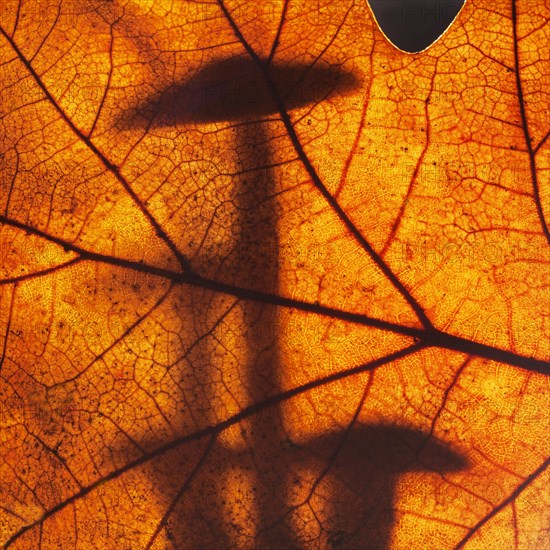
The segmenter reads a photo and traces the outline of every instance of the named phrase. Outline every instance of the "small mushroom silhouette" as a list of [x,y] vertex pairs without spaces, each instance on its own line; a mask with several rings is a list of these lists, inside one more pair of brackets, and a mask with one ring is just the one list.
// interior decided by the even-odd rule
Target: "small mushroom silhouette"
[[390,538],[394,520],[394,493],[399,476],[408,472],[431,471],[441,473],[463,470],[469,464],[465,458],[446,444],[417,430],[383,424],[354,427],[348,434],[332,433],[311,441],[305,446],[331,463],[330,473],[339,481],[340,492],[334,489],[330,505],[331,541],[333,546],[352,549],[383,550],[390,548]]
[[[219,447],[217,459],[229,469],[260,469],[262,485],[255,489],[256,497],[264,500],[263,504],[270,507],[257,521],[256,547],[277,550],[303,547],[298,533],[294,532],[288,521],[299,505],[289,506],[284,500],[292,479],[299,487],[303,481],[290,472],[307,469],[322,473],[318,479],[329,484],[328,490],[316,484],[315,490],[326,502],[322,515],[317,516],[332,548],[346,548],[352,550],[387,550],[390,546],[391,533],[394,523],[395,489],[400,476],[406,473],[428,471],[440,474],[462,470],[469,465],[464,456],[436,438],[420,431],[386,424],[357,426],[346,432],[335,432],[313,438],[301,444],[292,443],[287,437],[282,446],[275,439],[264,441],[264,447],[254,449],[252,455],[245,452],[237,453]],[[270,429],[269,416],[255,418],[255,430]],[[266,451],[274,453],[265,464],[258,463]],[[271,414],[277,417],[278,412],[272,409]],[[232,547],[226,538],[225,547]],[[272,431],[278,431],[276,426],[271,425]]]

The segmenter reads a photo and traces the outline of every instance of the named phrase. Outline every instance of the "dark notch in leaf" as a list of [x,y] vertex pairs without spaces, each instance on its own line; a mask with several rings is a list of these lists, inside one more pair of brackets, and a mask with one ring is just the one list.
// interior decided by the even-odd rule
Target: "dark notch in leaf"
[[379,26],[390,42],[400,49],[410,53],[417,53],[427,48],[446,32],[464,5],[465,0],[367,0]]
[[[153,126],[171,126],[180,124],[251,120],[256,120],[278,113],[273,94],[258,66],[248,58],[228,58],[209,63],[189,80],[167,88],[162,92],[146,99],[135,109],[124,117],[125,124],[134,127],[146,126],[151,121]],[[279,95],[283,98],[287,111],[318,103],[333,94],[348,94],[360,85],[359,79],[353,74],[334,67],[286,63],[271,63],[268,69]]]

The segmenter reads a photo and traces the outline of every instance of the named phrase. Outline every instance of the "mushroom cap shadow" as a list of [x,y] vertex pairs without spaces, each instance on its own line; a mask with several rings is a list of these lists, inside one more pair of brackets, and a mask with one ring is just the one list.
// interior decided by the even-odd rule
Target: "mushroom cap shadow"
[[360,476],[365,467],[371,467],[387,472],[388,476],[393,477],[405,472],[434,471],[441,473],[462,470],[468,466],[468,461],[463,455],[450,448],[447,444],[434,437],[417,430],[385,424],[378,425],[365,425],[353,428],[344,441],[341,432],[331,433],[311,441],[309,446],[319,450],[323,454],[332,453],[340,445],[340,449],[336,460],[337,464],[346,464],[347,475]]
[[274,89],[283,102],[287,112],[297,108],[315,104],[334,94],[346,95],[359,87],[360,81],[354,74],[335,67],[275,62],[265,69],[269,75],[269,80],[256,62],[249,58],[228,58],[209,63],[188,80],[169,86],[159,93],[146,98],[135,108],[123,115],[121,121],[124,127],[144,127],[150,124],[154,127],[160,127],[184,124],[255,120],[278,114],[278,108],[273,95]]

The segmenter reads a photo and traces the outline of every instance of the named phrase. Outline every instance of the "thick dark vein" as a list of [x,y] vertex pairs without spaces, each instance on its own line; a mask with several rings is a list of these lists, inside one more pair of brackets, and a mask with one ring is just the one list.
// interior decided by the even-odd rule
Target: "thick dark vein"
[[56,237],[48,234],[41,230],[10,219],[0,215],[0,223],[12,226],[61,246],[65,250],[78,254],[80,260],[89,260],[153,275],[176,282],[211,290],[240,298],[268,304],[296,309],[354,323],[399,333],[408,336],[422,338],[424,331],[419,328],[409,327],[377,319],[361,314],[353,313],[317,304],[311,303],[232,285],[204,278],[198,275],[169,270],[144,263],[115,257],[90,251]]
[[455,550],[463,548],[468,541],[489,521],[501,511],[510,504],[513,503],[522,492],[545,471],[550,463],[550,458],[547,459],[518,486],[507,498],[494,508],[474,526],[470,529],[465,537],[455,546]]
[[517,32],[518,19],[516,5],[516,0],[512,0],[513,47],[514,51],[516,84],[523,131],[529,159],[529,163],[533,188],[534,199],[541,226],[548,242],[550,245],[550,231],[543,210],[540,195],[535,156],[536,152],[533,148],[531,135],[530,136],[520,72],[519,47],[519,42]]
[[309,313],[318,314],[331,318],[368,326],[392,332],[397,332],[406,336],[421,338],[425,335],[425,331],[420,328],[409,327],[360,314],[346,311],[315,303],[306,302],[299,300],[261,291],[236,286],[217,281],[196,276],[185,276],[180,276],[180,282],[247,300],[286,308],[295,309]]
[[433,325],[426,315],[423,309],[380,256],[372,247],[329,191],[321,180],[305,152],[295,130],[282,98],[269,71],[269,67],[264,63],[244,37],[225,5],[223,0],[217,0],[220,7],[235,34],[249,55],[257,65],[263,76],[269,89],[294,148],[301,162],[315,186],[355,239],[370,256],[386,277],[405,299],[426,329],[432,329]]
[[420,342],[368,363],[315,380],[280,393],[246,408],[222,422],[202,429],[174,440],[145,454],[131,462],[94,482],[44,513],[41,518],[25,526],[10,537],[5,546],[6,549],[14,543],[29,530],[40,525],[46,520],[76,501],[84,497],[106,482],[117,478],[129,471],[189,442],[196,441],[209,436],[217,436],[225,430],[262,411],[291,399],[312,390],[350,377],[365,372],[372,371],[381,366],[404,358],[424,348],[424,344]]
[[550,374],[550,362],[520,355],[487,345],[475,342],[434,329],[430,330],[408,327],[358,314],[344,311],[328,307],[234,286],[190,275],[182,278],[182,282],[241,298],[299,310],[381,329],[416,338],[421,340],[430,346],[447,349],[517,366],[527,370],[544,374]]
[[111,163],[108,159],[94,144],[91,139],[78,128],[63,110],[57,102],[34,69],[29,61],[18,47],[15,42],[5,31],[0,24],[0,32],[8,42],[20,60],[26,68],[42,91],[50,103],[57,111],[61,117],[73,132],[93,153],[97,157],[107,170],[113,174],[151,225],[157,235],[168,247],[172,252],[184,270],[190,270],[190,267],[186,259],[155,218],[148,210],[132,188],[126,179],[120,172],[119,167]]
[[80,257],[75,260],[90,260],[125,268],[124,267],[145,273],[149,273],[173,280],[177,280],[177,277],[181,275],[181,272],[172,271],[145,264],[141,262],[137,262],[95,252],[85,249],[58,237],[49,234],[37,228],[6,217],[0,214],[0,223],[20,229],[26,233],[40,237],[61,247],[66,251],[70,251],[76,253]]
[[311,303],[260,291],[236,286],[209,279],[190,273],[183,273],[165,269],[139,262],[117,258],[102,254],[91,252],[47,234],[40,230],[0,215],[0,223],[4,223],[41,237],[79,255],[81,259],[98,262],[153,275],[193,287],[203,288],[238,298],[297,310],[374,328],[412,337],[422,341],[429,346],[443,348],[516,366],[527,370],[544,374],[550,374],[550,363],[543,360],[525,356],[449,334],[439,330],[410,327],[370,317],[363,314],[349,312],[316,303]]
[[457,336],[436,330],[434,331],[425,333],[421,338],[430,346],[443,348],[487,359],[520,367],[527,370],[544,374],[550,374],[550,362],[521,355],[484,344],[476,342]]

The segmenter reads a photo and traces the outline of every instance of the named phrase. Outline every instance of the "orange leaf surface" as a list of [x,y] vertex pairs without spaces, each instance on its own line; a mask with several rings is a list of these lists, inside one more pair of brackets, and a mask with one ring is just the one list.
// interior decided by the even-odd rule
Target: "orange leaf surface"
[[548,6],[529,0],[469,0],[446,33],[428,49],[412,56],[395,48],[381,32],[366,1],[286,0],[268,2],[136,0],[4,0],[0,8],[0,250],[1,542],[12,549],[433,548],[548,548],[548,451],[550,139]]

